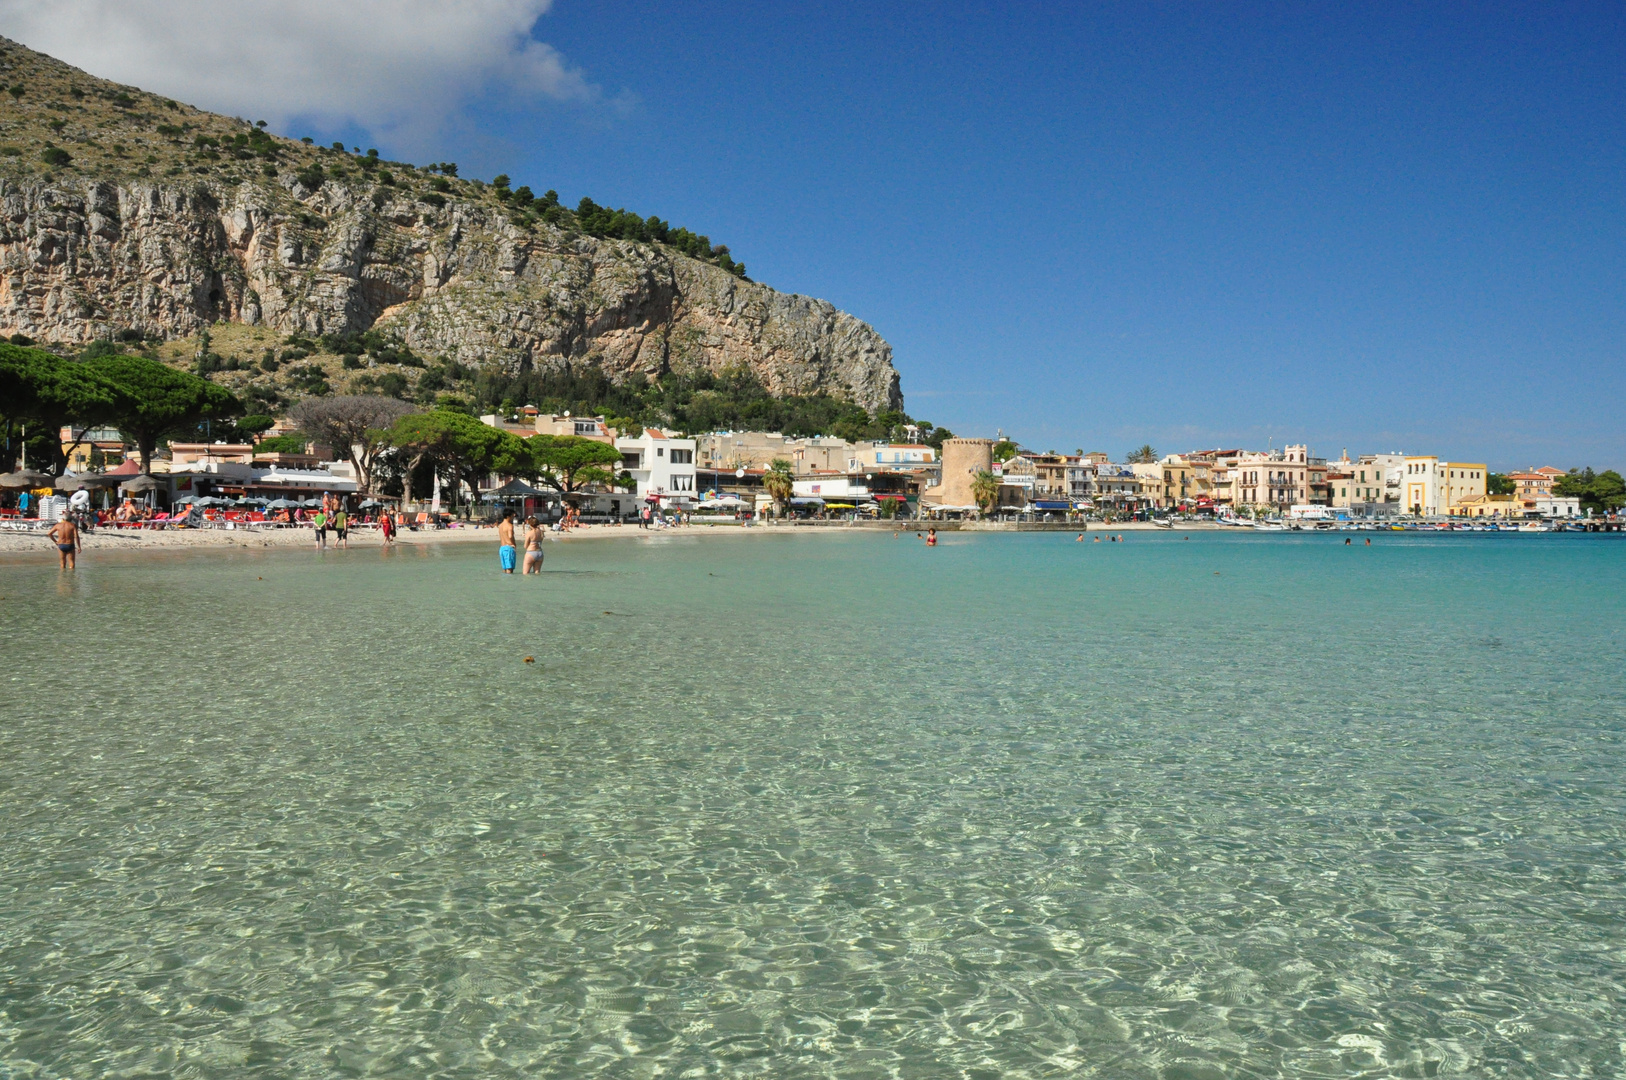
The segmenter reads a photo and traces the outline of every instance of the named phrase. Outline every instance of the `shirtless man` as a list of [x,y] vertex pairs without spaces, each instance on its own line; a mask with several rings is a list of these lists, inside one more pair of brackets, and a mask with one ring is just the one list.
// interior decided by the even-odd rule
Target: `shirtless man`
[[76,569],[76,554],[79,548],[79,532],[72,520],[65,517],[58,520],[47,533],[56,545],[59,552],[59,568],[63,570]]
[[499,543],[499,555],[502,571],[507,574],[513,574],[515,569],[516,555],[513,515],[512,509],[504,509],[497,527]]
[[524,539],[524,557],[522,574],[540,574],[544,559],[543,545],[545,536],[539,521],[534,515],[527,519],[527,527]]

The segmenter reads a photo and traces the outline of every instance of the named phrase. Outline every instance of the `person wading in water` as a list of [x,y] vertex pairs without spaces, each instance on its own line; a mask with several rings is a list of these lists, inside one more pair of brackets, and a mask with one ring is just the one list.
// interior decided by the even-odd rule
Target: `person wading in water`
[[545,536],[538,518],[532,516],[527,519],[527,527],[524,539],[524,558],[522,574],[540,574],[544,559],[543,545]]
[[47,533],[57,547],[59,554],[59,568],[63,570],[76,569],[76,555],[80,545],[80,536],[78,528],[70,518],[65,517],[58,520]]
[[499,554],[502,571],[508,574],[514,574],[516,559],[516,552],[512,509],[504,509],[497,527],[499,543]]

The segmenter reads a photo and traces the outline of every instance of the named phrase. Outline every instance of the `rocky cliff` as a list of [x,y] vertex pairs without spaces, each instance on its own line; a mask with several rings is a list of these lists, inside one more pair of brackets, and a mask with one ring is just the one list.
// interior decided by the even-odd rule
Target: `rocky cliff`
[[611,379],[747,367],[775,394],[827,393],[874,410],[902,405],[889,345],[868,325],[820,300],[778,292],[666,247],[586,236],[561,212],[552,222],[514,213],[488,185],[432,178],[422,170],[265,136],[256,127],[106,83],[0,38],[0,69],[25,92],[0,101],[0,332],[68,346],[130,330],[164,338],[185,337],[218,320],[313,333],[387,332],[421,354],[450,356],[469,366],[543,370],[600,367]]

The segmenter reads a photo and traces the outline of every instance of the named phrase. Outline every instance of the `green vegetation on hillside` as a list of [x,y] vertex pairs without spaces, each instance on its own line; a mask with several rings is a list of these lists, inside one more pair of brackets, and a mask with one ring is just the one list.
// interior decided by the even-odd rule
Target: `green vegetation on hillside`
[[[598,237],[662,245],[745,278],[745,265],[735,261],[727,247],[660,219],[602,207],[585,197],[573,212],[561,204],[554,190],[536,197],[529,186],[511,187],[507,174],[489,182],[459,177],[456,163],[439,162],[424,166],[382,159],[378,150],[316,145],[312,138],[296,140],[269,134],[266,124],[212,114],[136,88],[104,81],[26,47],[0,39],[0,65],[7,69],[8,91],[0,100],[0,175],[53,180],[75,176],[110,181],[204,179],[229,185],[291,177],[310,193],[332,180],[371,191],[375,207],[393,196],[407,197],[439,209],[452,200],[485,205],[506,215],[511,224],[529,230],[541,224]],[[301,220],[312,229],[326,225],[318,214]]]
[[[605,416],[626,427],[626,421],[691,433],[719,430],[766,430],[799,437],[833,435],[853,441],[905,438],[904,426],[916,422],[901,411],[884,411],[872,418],[862,407],[825,395],[773,396],[750,370],[741,368],[721,373],[670,374],[655,380],[615,384],[597,369],[580,373],[528,371],[513,375],[483,371],[475,381],[476,405],[505,412],[529,403],[546,412]],[[921,440],[937,447],[953,432],[919,421]]]

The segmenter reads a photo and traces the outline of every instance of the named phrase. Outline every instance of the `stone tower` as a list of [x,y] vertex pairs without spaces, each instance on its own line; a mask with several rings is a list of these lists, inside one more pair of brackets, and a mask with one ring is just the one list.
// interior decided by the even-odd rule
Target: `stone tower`
[[972,479],[979,472],[992,470],[994,440],[979,438],[952,438],[944,441],[942,448],[942,477],[940,505],[947,507],[956,506],[974,506],[976,502],[971,489]]

